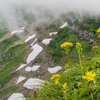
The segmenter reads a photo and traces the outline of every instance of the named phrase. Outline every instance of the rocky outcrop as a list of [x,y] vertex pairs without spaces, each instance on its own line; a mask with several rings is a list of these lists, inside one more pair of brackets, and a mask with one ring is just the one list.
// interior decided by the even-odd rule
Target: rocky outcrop
[[93,32],[89,32],[86,30],[80,30],[77,26],[74,31],[73,29],[74,33],[75,34],[79,35],[79,37],[82,41],[83,39],[87,40],[91,47],[95,45],[96,45],[96,43],[92,38],[93,34],[94,36]]

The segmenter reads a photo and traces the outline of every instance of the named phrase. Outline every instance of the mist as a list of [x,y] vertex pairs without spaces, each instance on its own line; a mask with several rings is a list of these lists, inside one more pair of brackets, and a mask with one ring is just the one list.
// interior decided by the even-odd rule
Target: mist
[[0,0],[0,22],[6,24],[7,27],[11,29],[19,28],[19,26],[23,26],[28,24],[25,18],[27,18],[26,16],[30,15],[29,19],[32,19],[30,18],[34,17],[36,23],[48,21],[50,15],[51,16],[55,18],[59,17],[59,15],[64,14],[62,13],[66,14],[70,12],[73,12],[77,14],[77,17],[82,18],[78,16],[83,16],[85,12],[86,13],[87,13],[92,16],[96,16],[100,15],[100,10],[99,12],[100,6],[100,0]]

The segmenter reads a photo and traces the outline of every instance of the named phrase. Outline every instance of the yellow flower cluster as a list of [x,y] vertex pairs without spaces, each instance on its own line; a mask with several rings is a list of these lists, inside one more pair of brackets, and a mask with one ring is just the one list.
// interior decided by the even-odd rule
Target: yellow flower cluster
[[81,82],[79,82],[77,86],[78,86],[83,83]]
[[55,83],[57,86],[58,82],[58,81],[61,76],[58,74],[54,74],[56,75],[52,75],[51,79],[55,79]]
[[74,45],[73,44],[72,42],[63,42],[65,43],[61,44],[61,48],[67,48]]
[[98,46],[93,46],[94,47],[92,47],[94,51],[97,47],[98,49]]
[[97,31],[98,34],[100,31],[100,27]]
[[67,63],[64,67],[66,68],[68,65]]
[[88,80],[88,82],[95,80],[94,79],[94,77],[97,75],[94,73],[91,72],[93,71],[88,72],[88,70],[85,74],[87,75],[81,77]]
[[100,33],[98,37],[97,35],[98,39],[100,37]]
[[76,44],[77,45],[81,45],[78,41]]
[[64,83],[63,86],[64,89],[67,85],[67,83]]
[[62,77],[58,74],[54,74],[56,75],[52,75],[51,79],[59,78]]
[[80,43],[78,41],[76,44],[76,48],[79,53],[82,53],[82,47]]

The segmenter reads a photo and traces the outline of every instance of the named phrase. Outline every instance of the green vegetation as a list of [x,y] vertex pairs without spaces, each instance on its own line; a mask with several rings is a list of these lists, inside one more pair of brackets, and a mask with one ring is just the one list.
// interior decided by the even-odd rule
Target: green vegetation
[[[19,64],[23,62],[23,58],[24,57],[27,51],[27,49],[24,50],[17,54],[17,55],[11,60],[11,62],[7,64],[2,70],[0,70],[0,83],[1,83],[1,87],[3,87],[5,84],[8,83],[15,75],[17,75],[17,73],[13,72],[16,69],[16,67],[18,67]],[[10,77],[11,74],[13,75]],[[5,79],[7,79],[6,82]],[[7,78],[8,78],[8,79]]]
[[[99,96],[100,89],[99,84],[100,86],[100,68],[100,52],[97,53],[97,51],[99,51],[100,49],[95,46],[93,49],[94,51],[92,52],[94,56],[92,59],[87,61],[86,59],[85,62],[83,57],[81,44],[78,41],[76,44],[76,48],[77,50],[79,55],[80,55],[79,59],[80,65],[79,63],[75,64],[76,63],[69,65],[71,64],[67,64],[63,67],[63,71],[58,74],[56,74],[52,75],[51,79],[47,79],[50,80],[47,82],[46,80],[45,82],[42,89],[38,90],[37,100],[84,100],[98,100]],[[95,53],[96,53],[98,54],[96,56]],[[67,49],[69,49],[68,47]],[[69,63],[68,61],[67,63]],[[71,48],[70,49],[71,51]]]
[[[99,100],[100,98],[100,46],[100,37],[97,38],[98,35],[99,37],[100,32],[98,33],[96,33],[96,31],[100,26],[99,26],[100,24],[96,25],[97,24],[99,20],[98,19],[96,20],[92,18],[91,17],[88,21],[88,18],[85,18],[84,20],[80,22],[76,20],[74,23],[74,25],[76,25],[80,27],[80,29],[89,31],[94,33],[93,39],[96,40],[96,44],[99,46],[93,46],[93,48],[90,48],[88,41],[84,40],[80,40],[78,35],[74,34],[74,33],[70,28],[66,27],[62,29],[59,30],[57,35],[50,43],[45,50],[49,52],[57,64],[62,65],[62,70],[56,74],[53,75],[47,78],[48,80],[48,81],[46,80],[42,88],[38,90],[37,91],[37,99],[35,100]],[[66,48],[64,47],[65,45],[66,43],[64,42],[73,43],[73,45],[71,44],[67,47]],[[34,93],[33,93],[31,98],[29,99],[31,100],[33,97]],[[64,60],[65,56],[67,59]],[[63,46],[61,45],[62,43],[64,46]],[[68,57],[69,54],[69,59]]]
[[13,37],[6,39],[0,42],[0,46],[1,46],[0,50],[0,54],[4,53],[6,50],[18,40],[19,40],[19,37],[15,35]]
[[2,90],[0,90],[0,98],[2,98],[6,95],[10,93],[8,92],[12,93],[16,91],[19,87],[17,86],[13,86]]
[[2,28],[4,29],[0,29],[0,40],[7,32],[8,34],[8,29],[6,28]]
[[12,60],[17,53],[18,55],[18,51],[19,52],[26,47],[27,43],[23,44],[20,44],[10,48],[5,52],[1,54],[3,55],[0,55],[0,56],[2,60],[1,62],[0,60],[0,65],[3,65],[9,62],[10,60],[11,62],[11,58]]
[[80,40],[78,35],[74,34],[72,30],[70,28],[66,27],[64,28],[59,30],[57,35],[50,43],[47,47],[48,52],[50,50],[51,51],[51,55],[52,57],[55,61],[57,63],[61,64],[62,58],[65,54],[64,50],[60,48],[62,47],[60,46],[63,42],[67,41],[68,42],[72,42],[74,46],[71,48],[70,53],[70,58],[74,58],[73,57],[76,59],[75,62],[78,58],[78,55],[75,49],[75,46],[76,42],[80,42],[83,48],[84,53],[85,55],[88,51],[88,53],[92,51],[91,50],[90,46],[87,42],[86,40]]

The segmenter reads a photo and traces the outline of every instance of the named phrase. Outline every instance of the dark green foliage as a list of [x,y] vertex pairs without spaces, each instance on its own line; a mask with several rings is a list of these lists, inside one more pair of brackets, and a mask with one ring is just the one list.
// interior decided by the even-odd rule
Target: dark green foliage
[[100,100],[100,93],[98,93],[97,98],[97,100]]
[[4,53],[10,46],[14,44],[14,41],[15,43],[18,39],[19,41],[19,37],[15,35],[13,37],[6,39],[0,42],[0,47],[1,45],[0,50],[0,54]]
[[8,29],[6,28],[2,28],[4,29],[0,29],[0,40],[7,32],[8,34]]
[[72,42],[73,43],[73,47],[70,48],[70,52],[69,53],[71,57],[75,57],[77,60],[77,52],[75,46],[76,46],[76,42],[80,42],[82,46],[84,52],[85,51],[84,53],[86,54],[88,51],[88,54],[91,50],[91,49],[89,45],[86,40],[80,40],[78,36],[79,35],[74,34],[72,30],[70,28],[66,27],[64,28],[59,30],[57,35],[50,43],[47,47],[47,49],[51,50],[51,55],[54,60],[58,63],[60,61],[61,61],[63,55],[65,55],[65,50],[61,48],[61,46],[60,45],[64,42]]
[[[4,67],[2,70],[0,70],[0,81],[4,87],[4,84],[5,84],[10,81],[12,78],[17,75],[17,73],[12,73],[12,71],[16,69],[16,67],[18,67],[19,64],[23,62],[23,58],[27,51],[27,49],[24,50],[20,52],[11,60],[11,62],[7,64],[6,67]],[[10,74],[11,74],[11,77],[10,77]],[[8,79],[7,78],[8,78]],[[6,79],[7,79],[7,80]]]
[[1,90],[0,91],[0,98],[2,98],[8,94],[10,91],[10,93],[15,92],[18,88],[18,86],[12,86],[12,87]]
[[24,44],[20,44],[13,47],[12,47],[5,52],[0,56],[2,60],[1,62],[0,60],[0,65],[3,65],[10,61],[11,61],[11,58],[12,60],[14,56],[23,49],[24,49],[24,48],[27,44],[28,43]]

